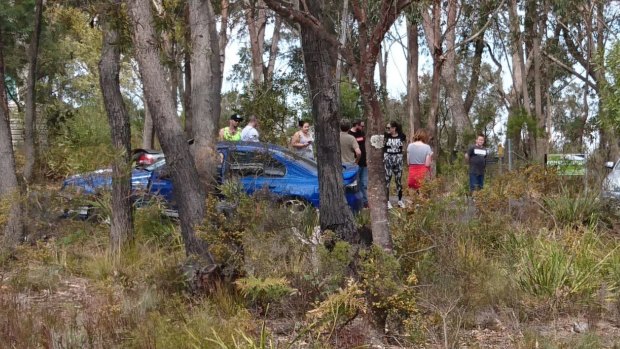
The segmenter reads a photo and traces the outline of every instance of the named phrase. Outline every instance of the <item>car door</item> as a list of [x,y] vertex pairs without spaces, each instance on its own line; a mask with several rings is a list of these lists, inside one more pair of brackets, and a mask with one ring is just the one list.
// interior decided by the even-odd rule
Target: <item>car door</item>
[[247,148],[249,149],[238,148],[230,150],[229,157],[228,170],[230,174],[230,178],[240,182],[246,193],[251,195],[261,191],[277,195],[278,187],[274,186],[274,180],[285,177],[286,171],[286,167],[281,163],[272,157],[269,152],[261,149]]

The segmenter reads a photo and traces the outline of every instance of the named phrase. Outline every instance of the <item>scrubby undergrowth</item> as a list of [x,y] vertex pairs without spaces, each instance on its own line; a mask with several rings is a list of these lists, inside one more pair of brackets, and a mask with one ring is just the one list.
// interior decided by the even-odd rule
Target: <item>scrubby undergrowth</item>
[[[48,347],[53,348],[112,347],[135,348],[349,348],[367,346],[430,347],[598,348],[620,346],[620,332],[616,326],[620,317],[620,256],[616,213],[599,201],[596,191],[575,189],[579,187],[536,166],[507,175],[494,177],[483,190],[468,198],[454,185],[465,180],[462,171],[454,171],[455,176],[431,181],[421,193],[409,193],[409,208],[391,210],[390,225],[395,245],[395,254],[338,242],[329,251],[318,241],[316,227],[318,221],[314,210],[293,214],[268,202],[239,195],[233,185],[222,189],[237,201],[233,217],[217,214],[214,201],[208,201],[208,214],[198,234],[210,243],[213,254],[222,265],[222,280],[204,289],[188,284],[186,259],[176,223],[162,217],[157,206],[136,211],[136,240],[117,260],[109,257],[107,224],[56,219],[47,205],[28,204],[35,232],[25,244],[0,259],[0,343],[17,348]],[[357,218],[360,225],[369,223],[365,211]]]

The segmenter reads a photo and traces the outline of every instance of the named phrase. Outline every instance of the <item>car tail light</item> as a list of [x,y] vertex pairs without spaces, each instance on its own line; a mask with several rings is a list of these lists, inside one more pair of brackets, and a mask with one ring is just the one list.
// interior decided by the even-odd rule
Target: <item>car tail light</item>
[[140,165],[150,165],[154,163],[155,161],[155,157],[149,154],[145,153],[143,153],[138,157],[137,164]]

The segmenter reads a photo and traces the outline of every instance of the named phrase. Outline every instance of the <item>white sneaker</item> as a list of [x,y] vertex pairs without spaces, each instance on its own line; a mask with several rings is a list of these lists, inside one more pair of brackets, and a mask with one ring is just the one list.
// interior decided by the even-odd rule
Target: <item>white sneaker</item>
[[393,208],[391,203],[389,200],[387,203],[387,207],[388,209],[392,209]]
[[398,201],[398,206],[401,208],[405,208],[405,203],[401,200]]

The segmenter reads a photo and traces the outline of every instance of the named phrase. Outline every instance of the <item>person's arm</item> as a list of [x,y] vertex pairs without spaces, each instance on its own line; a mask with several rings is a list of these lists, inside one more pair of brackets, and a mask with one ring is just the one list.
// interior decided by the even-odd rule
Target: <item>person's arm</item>
[[432,162],[432,158],[433,154],[432,151],[428,151],[430,152],[426,155],[425,161],[425,165],[426,167],[430,167]]
[[298,130],[292,137],[291,142],[291,146],[297,149],[301,149],[307,146],[301,143],[300,142],[300,135]]
[[359,160],[361,156],[361,151],[359,146],[357,142],[354,138],[353,146],[355,154],[356,160],[356,161],[360,161]]
[[223,128],[219,130],[219,141],[223,141],[224,139],[224,128]]

